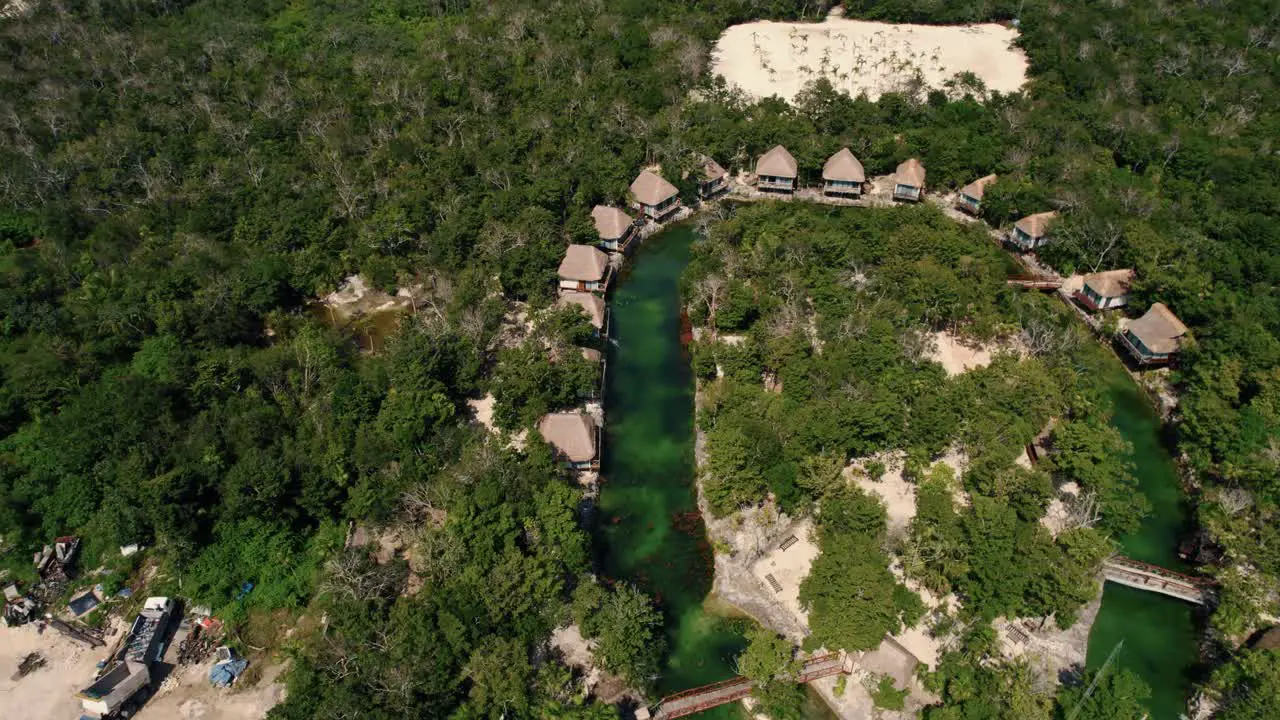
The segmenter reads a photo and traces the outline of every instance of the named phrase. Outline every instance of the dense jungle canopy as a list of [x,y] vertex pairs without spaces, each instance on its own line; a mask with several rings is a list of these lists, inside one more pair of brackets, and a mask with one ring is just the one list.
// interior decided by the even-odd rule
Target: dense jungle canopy
[[[1171,375],[1181,400],[1172,433],[1198,486],[1197,509],[1224,590],[1212,621],[1224,668],[1213,680],[1228,718],[1265,718],[1280,660],[1274,651],[1233,651],[1275,606],[1280,557],[1280,70],[1280,16],[1266,0],[849,2],[847,15],[898,22],[1018,21],[1033,78],[1021,94],[998,96],[963,77],[946,91],[907,87],[870,102],[815,83],[793,104],[740,97],[708,73],[710,45],[727,25],[754,19],[819,19],[827,6],[813,0],[373,0],[105,0],[1,2],[0,95],[0,565],[28,574],[30,552],[58,534],[81,534],[87,558],[124,576],[137,570],[114,550],[132,542],[151,547],[165,582],[249,630],[257,618],[319,606],[329,624],[294,643],[289,697],[272,718],[612,717],[612,708],[580,698],[563,665],[531,662],[552,628],[572,617],[599,642],[606,667],[643,686],[661,648],[644,641],[660,619],[642,593],[589,581],[589,538],[576,521],[580,493],[540,445],[520,453],[494,447],[469,420],[465,399],[494,391],[504,427],[517,428],[581,395],[579,372],[499,345],[503,316],[516,301],[540,311],[553,301],[555,269],[567,242],[592,241],[591,206],[621,202],[638,168],[657,161],[688,195],[695,152],[737,169],[782,142],[809,173],[846,144],[874,175],[919,156],[938,191],[996,172],[983,214],[995,226],[1050,208],[1064,215],[1044,258],[1063,271],[1131,266],[1139,272],[1135,309],[1162,300],[1190,326],[1195,340]],[[795,504],[808,499],[793,463],[817,450],[856,453],[894,446],[936,453],[957,417],[949,393],[983,394],[984,375],[949,382],[927,367],[908,391],[934,424],[906,423],[883,395],[908,383],[909,354],[890,352],[904,329],[972,323],[980,333],[1033,313],[997,288],[998,260],[927,214],[905,214],[940,243],[929,256],[916,256],[888,226],[843,235],[822,218],[793,217],[835,261],[860,260],[903,287],[890,319],[868,323],[872,340],[805,363],[796,402],[824,402],[821,383],[853,367],[879,372],[849,404],[847,425],[794,424],[795,435],[777,439],[776,471],[723,486],[724,509],[771,492]],[[307,302],[357,272],[384,290],[419,284],[432,307],[372,355],[307,312]],[[976,575],[961,558],[918,567],[926,582],[963,589],[992,613],[1077,605],[1075,565],[1014,582]],[[984,717],[992,693],[1025,694],[1024,678],[983,667],[990,639],[973,636],[947,660],[938,718]],[[341,550],[348,521],[412,527],[427,563],[377,565]],[[1048,409],[1088,401],[1049,359],[1016,408],[990,408],[1038,430]],[[982,551],[1012,555],[1042,488],[1029,478],[1016,502],[971,508],[1006,534]],[[912,537],[971,550],[974,521],[939,501]],[[731,292],[716,322],[743,332],[782,310]],[[912,603],[869,567],[886,603],[867,620],[889,627],[912,615]],[[1035,552],[1089,563],[1095,547],[1038,539]],[[831,538],[854,554],[881,531],[873,519]],[[1077,427],[1067,439],[1082,450],[1108,443],[1099,427]],[[549,343],[572,344],[582,332],[569,319],[546,328]],[[789,273],[762,251],[751,272]],[[723,404],[777,401],[729,389]],[[827,636],[856,642],[863,629],[831,626]],[[1123,479],[1080,462],[1063,472]],[[1115,492],[1115,530],[1133,519]],[[829,288],[839,279],[818,273],[795,280]],[[741,238],[732,218],[712,236]],[[839,306],[851,297],[834,292],[814,299]],[[883,247],[860,247],[872,233],[890,238]],[[859,497],[831,497],[831,507],[859,505]],[[1052,712],[1033,698],[1025,714]]]

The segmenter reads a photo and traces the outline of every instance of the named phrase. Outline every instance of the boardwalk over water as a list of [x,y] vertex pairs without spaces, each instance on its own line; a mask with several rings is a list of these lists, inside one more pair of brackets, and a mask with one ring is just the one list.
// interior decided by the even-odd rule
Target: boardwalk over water
[[[662,699],[654,709],[651,716],[655,720],[672,720],[742,699],[749,695],[755,684],[753,680],[743,677],[736,677],[725,681],[684,691]],[[804,663],[800,673],[794,680],[799,683],[807,683],[817,679],[847,672],[846,656],[842,653],[831,653],[807,659]]]
[[1206,579],[1192,577],[1171,571],[1164,568],[1119,556],[1106,560],[1103,567],[1103,575],[1106,580],[1138,589],[1161,594],[1195,604],[1203,605],[1212,591],[1212,582]]

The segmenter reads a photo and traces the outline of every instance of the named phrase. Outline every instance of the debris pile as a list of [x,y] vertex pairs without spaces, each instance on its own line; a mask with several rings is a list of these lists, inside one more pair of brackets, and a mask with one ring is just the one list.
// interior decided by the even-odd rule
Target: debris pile
[[78,623],[71,624],[52,617],[47,618],[48,625],[61,634],[71,639],[84,644],[90,648],[104,647],[106,644],[103,639],[104,634],[101,629],[91,628]]
[[235,681],[248,668],[248,661],[240,657],[232,650],[224,645],[216,649],[218,661],[211,669],[209,675],[209,682],[216,687],[223,688],[230,687]]
[[12,583],[4,587],[3,593],[5,601],[3,619],[5,626],[13,626],[25,624],[38,616],[38,605],[35,600],[23,594],[16,583]]
[[73,575],[74,565],[80,545],[80,538],[72,536],[55,538],[53,545],[45,545],[42,550],[33,555],[33,565],[41,580],[24,592],[19,591],[17,583],[12,583],[4,588],[5,605],[2,619],[6,626],[23,625],[39,617],[41,608],[49,606],[64,594],[66,587]]
[[44,657],[35,651],[26,655],[20,663],[16,671],[11,677],[12,680],[16,681],[45,665],[46,661]]
[[80,545],[80,538],[72,536],[63,536],[55,539],[53,546],[45,545],[40,552],[35,553],[33,560],[36,571],[42,580],[65,582],[73,577],[74,564]]
[[198,622],[191,627],[190,631],[179,645],[177,659],[179,665],[191,665],[203,663],[212,655],[221,638],[220,625],[216,620],[210,623]]

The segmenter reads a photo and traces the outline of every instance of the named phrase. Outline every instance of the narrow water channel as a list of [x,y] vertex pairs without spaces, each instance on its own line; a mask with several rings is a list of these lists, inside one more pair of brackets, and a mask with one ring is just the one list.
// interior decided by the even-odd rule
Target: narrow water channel
[[[1125,643],[1115,663],[1136,672],[1152,687],[1152,697],[1148,705],[1153,720],[1176,720],[1184,710],[1191,685],[1190,673],[1198,658],[1198,638],[1193,607],[1186,602],[1106,582],[1101,608],[1090,633],[1087,660],[1089,669],[1099,669],[1118,642]],[[1151,511],[1138,531],[1119,540],[1123,552],[1131,558],[1176,570],[1185,568],[1177,554],[1179,538],[1188,518],[1189,510],[1179,484],[1177,468],[1161,440],[1161,422],[1154,409],[1116,360],[1107,378],[1114,407],[1113,425],[1134,445],[1133,461],[1141,489],[1151,503]]]
[[[689,363],[680,341],[679,279],[687,263],[695,231],[681,224],[647,240],[630,259],[615,288],[610,305],[613,342],[608,355],[609,377],[605,398],[607,421],[598,517],[602,569],[607,577],[629,580],[656,597],[665,615],[669,654],[657,689],[663,694],[733,677],[733,661],[744,646],[741,621],[719,615],[707,604],[713,578],[713,556],[697,506],[694,485],[694,385]],[[699,717],[741,717],[737,703]]]

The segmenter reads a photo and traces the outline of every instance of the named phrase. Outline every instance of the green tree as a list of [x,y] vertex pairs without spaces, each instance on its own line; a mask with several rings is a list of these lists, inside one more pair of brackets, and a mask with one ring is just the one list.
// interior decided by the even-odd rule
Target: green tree
[[1280,650],[1247,650],[1242,652],[1214,673],[1209,686],[1220,695],[1222,705],[1219,716],[1226,720],[1261,720],[1274,716],[1275,710],[1280,704]]
[[796,674],[803,664],[795,657],[795,647],[787,639],[759,626],[753,626],[746,632],[747,647],[737,658],[738,673],[760,684],[767,684],[776,679],[786,679]]
[[583,633],[596,641],[594,656],[603,668],[619,675],[637,686],[645,686],[651,683],[658,671],[659,661],[665,650],[665,643],[661,632],[662,622],[661,615],[647,596],[629,584],[619,584],[609,591],[589,583],[583,583],[574,593],[573,608]]
[[888,568],[889,560],[881,548],[885,532],[885,513],[879,502],[852,486],[823,500],[820,515],[820,553],[800,587],[800,602],[810,613],[810,627],[813,640],[817,645],[850,650],[866,650],[878,646],[886,634],[895,634],[905,626],[913,626],[923,614],[925,608],[918,596],[897,582]]
[[1151,696],[1151,689],[1136,673],[1124,668],[1119,668],[1111,671],[1096,684],[1086,700],[1085,693],[1095,679],[1092,673],[1081,678],[1081,684],[1066,686],[1060,693],[1058,699],[1058,717],[1080,720],[1142,720],[1150,715],[1144,704]]
[[1125,534],[1135,529],[1147,511],[1148,504],[1138,488],[1136,479],[1132,475],[1132,447],[1105,418],[1092,415],[1087,419],[1067,420],[1056,425],[1051,436],[1053,451],[1048,458],[1050,467],[1061,479],[1076,482],[1083,491],[1096,493],[1102,516],[1100,526],[1116,534]]
[[464,668],[464,673],[471,682],[469,701],[480,715],[494,718],[503,717],[509,713],[524,714],[528,709],[529,696],[528,687],[533,676],[533,669],[529,661],[527,648],[520,641],[513,639],[492,638],[472,652]]

